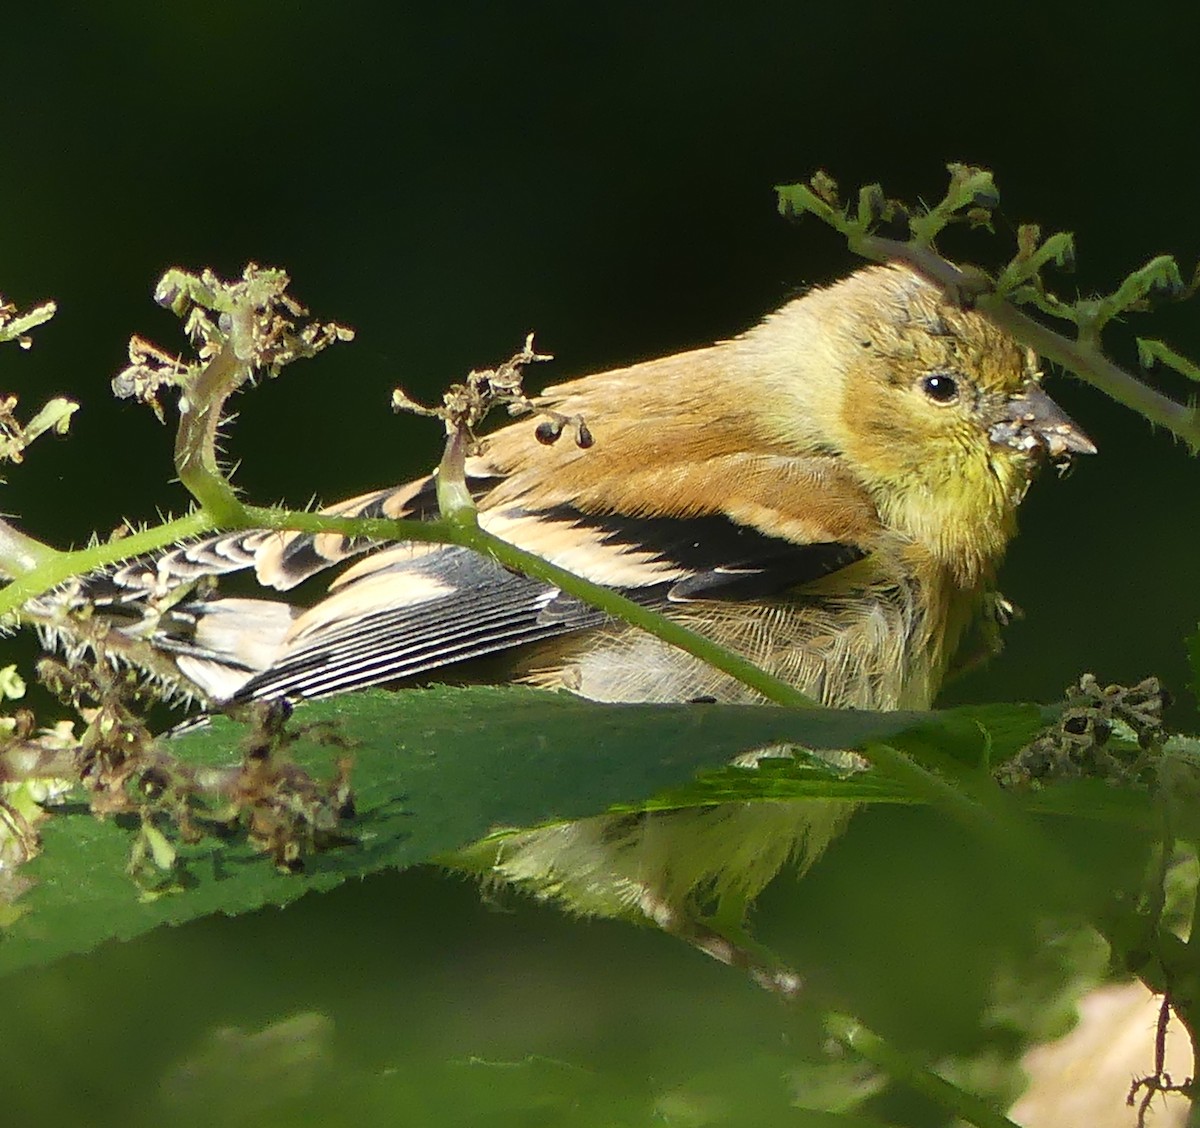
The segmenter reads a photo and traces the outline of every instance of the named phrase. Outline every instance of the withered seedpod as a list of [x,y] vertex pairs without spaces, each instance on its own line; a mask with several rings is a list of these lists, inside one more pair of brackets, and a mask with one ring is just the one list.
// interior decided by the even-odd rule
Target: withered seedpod
[[535,438],[544,445],[552,445],[557,442],[561,435],[563,424],[558,420],[545,420],[538,425],[535,430]]

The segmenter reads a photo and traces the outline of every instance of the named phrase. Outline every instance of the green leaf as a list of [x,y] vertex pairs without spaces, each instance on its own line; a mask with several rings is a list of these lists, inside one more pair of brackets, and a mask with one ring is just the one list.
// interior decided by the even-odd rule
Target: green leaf
[[[287,753],[316,776],[332,775],[332,762],[348,743],[356,760],[352,777],[357,815],[344,827],[352,842],[307,857],[302,874],[284,876],[243,840],[175,843],[179,862],[173,881],[154,897],[141,896],[126,871],[140,824],[97,820],[81,808],[55,814],[43,824],[43,851],[21,871],[33,886],[13,904],[18,918],[0,932],[0,975],[88,948],[104,940],[129,938],[164,924],[176,924],[217,912],[231,914],[279,904],[383,868],[415,865],[462,847],[500,826],[525,826],[577,818],[647,801],[725,764],[740,752],[782,743],[799,743],[813,749],[849,749],[891,738],[918,724],[926,731],[967,727],[982,741],[987,734],[972,717],[983,716],[990,727],[1030,733],[1045,721],[1045,711],[1031,706],[918,714],[701,705],[606,705],[525,689],[439,687],[398,693],[368,692],[308,705],[297,712],[292,725],[309,730]],[[209,728],[169,742],[171,753],[196,764],[220,765],[238,761],[244,729],[222,717]],[[865,780],[842,780],[815,760],[805,761],[815,795],[858,801],[875,797]],[[757,776],[761,798],[771,798],[780,777],[777,768]],[[336,731],[339,747],[321,741],[322,727]],[[903,799],[891,783],[879,798]]]

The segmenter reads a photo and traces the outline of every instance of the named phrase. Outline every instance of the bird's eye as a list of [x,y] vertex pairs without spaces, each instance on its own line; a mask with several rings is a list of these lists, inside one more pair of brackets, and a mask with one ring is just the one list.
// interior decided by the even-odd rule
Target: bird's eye
[[957,400],[959,393],[958,382],[954,377],[944,373],[927,374],[922,378],[919,385],[924,394],[931,400],[940,405],[947,405]]

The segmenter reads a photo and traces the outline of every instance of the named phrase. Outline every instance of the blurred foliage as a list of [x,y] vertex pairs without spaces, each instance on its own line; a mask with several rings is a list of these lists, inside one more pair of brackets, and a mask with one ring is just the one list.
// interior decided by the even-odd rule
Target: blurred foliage
[[[530,826],[591,815],[617,804],[627,810],[749,749],[794,741],[815,749],[849,749],[893,737],[920,722],[928,740],[966,721],[980,741],[991,736],[973,716],[771,710],[750,707],[610,706],[525,689],[435,688],[394,693],[376,691],[310,704],[274,756],[281,782],[334,774],[334,756],[353,758],[353,816],[304,848],[285,878],[253,855],[274,849],[239,830],[235,814],[207,808],[181,811],[169,781],[174,767],[160,752],[128,767],[127,787],[136,792],[153,776],[154,796],[141,807],[140,837],[136,806],[106,809],[117,817],[98,822],[85,807],[49,819],[41,829],[42,851],[22,871],[31,888],[12,902],[18,916],[0,930],[0,975],[90,948],[106,938],[128,938],[159,925],[289,902],[309,891],[330,889],[351,877],[435,860],[499,827]],[[195,775],[228,765],[237,747],[247,747],[247,727],[216,717],[209,725],[169,741],[169,751]],[[863,790],[815,759],[796,765],[797,792],[813,798],[851,803]],[[179,840],[156,855],[139,899],[125,872],[144,869],[146,828]],[[991,710],[1009,734],[1034,732],[1042,719],[1039,709]],[[913,801],[904,788],[879,781],[864,793],[891,801]],[[747,799],[773,799],[784,764],[756,790],[744,787]],[[244,754],[251,766],[262,760],[262,749],[253,743]],[[304,794],[291,787],[283,799],[295,808]],[[691,800],[711,804],[716,794]]]

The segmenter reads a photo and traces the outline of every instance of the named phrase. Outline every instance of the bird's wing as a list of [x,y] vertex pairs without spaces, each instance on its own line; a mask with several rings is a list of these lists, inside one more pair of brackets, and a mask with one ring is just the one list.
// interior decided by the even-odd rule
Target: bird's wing
[[[552,586],[510,571],[464,548],[401,545],[369,555],[338,581],[331,595],[293,621],[271,665],[239,689],[238,699],[282,696],[315,697],[416,676],[429,670],[604,624],[607,616]],[[575,570],[652,608],[693,600],[766,599],[847,566],[866,555],[858,546],[832,542],[799,544],[766,535],[717,515],[679,520],[590,516],[563,508],[522,521],[527,535],[535,526],[541,554],[552,555],[554,538],[562,541]]]
[[[491,534],[650,607],[702,600],[767,600],[848,566],[868,554],[880,528],[874,506],[834,457],[786,457],[774,452],[679,459],[680,443],[650,450],[637,426],[609,432],[603,454],[593,464],[587,461],[602,448],[580,450],[563,441],[549,450],[534,441],[531,428],[515,424],[494,436],[474,466],[475,480],[492,484],[479,498],[479,521]],[[605,624],[605,616],[547,584],[517,575],[460,548],[399,544],[365,555],[333,582],[329,596],[294,620],[271,666],[242,686],[238,697],[317,696],[410,677],[444,666]],[[572,472],[585,475],[586,487],[570,480]]]
[[[874,550],[882,527],[871,500],[834,453],[789,451],[754,430],[744,404],[686,400],[687,378],[723,361],[712,349],[565,386],[556,401],[568,412],[586,412],[596,445],[584,451],[564,437],[550,448],[536,441],[531,423],[515,423],[492,435],[467,469],[482,525],[505,540],[647,605],[668,607],[684,600],[766,600],[843,568]],[[603,624],[604,616],[549,586],[512,573],[463,549],[425,544],[385,545],[332,533],[312,534],[251,531],[211,537],[83,582],[77,595],[124,617],[119,629],[170,656],[179,672],[209,701],[280,695],[317,696],[414,676],[436,668]],[[251,569],[260,585],[283,591],[357,556],[318,603],[306,610],[263,599],[217,597],[211,577]],[[437,511],[434,482],[430,478],[358,497],[324,512],[345,515],[423,518]],[[638,410],[614,410],[610,387],[634,387],[645,401]]]

